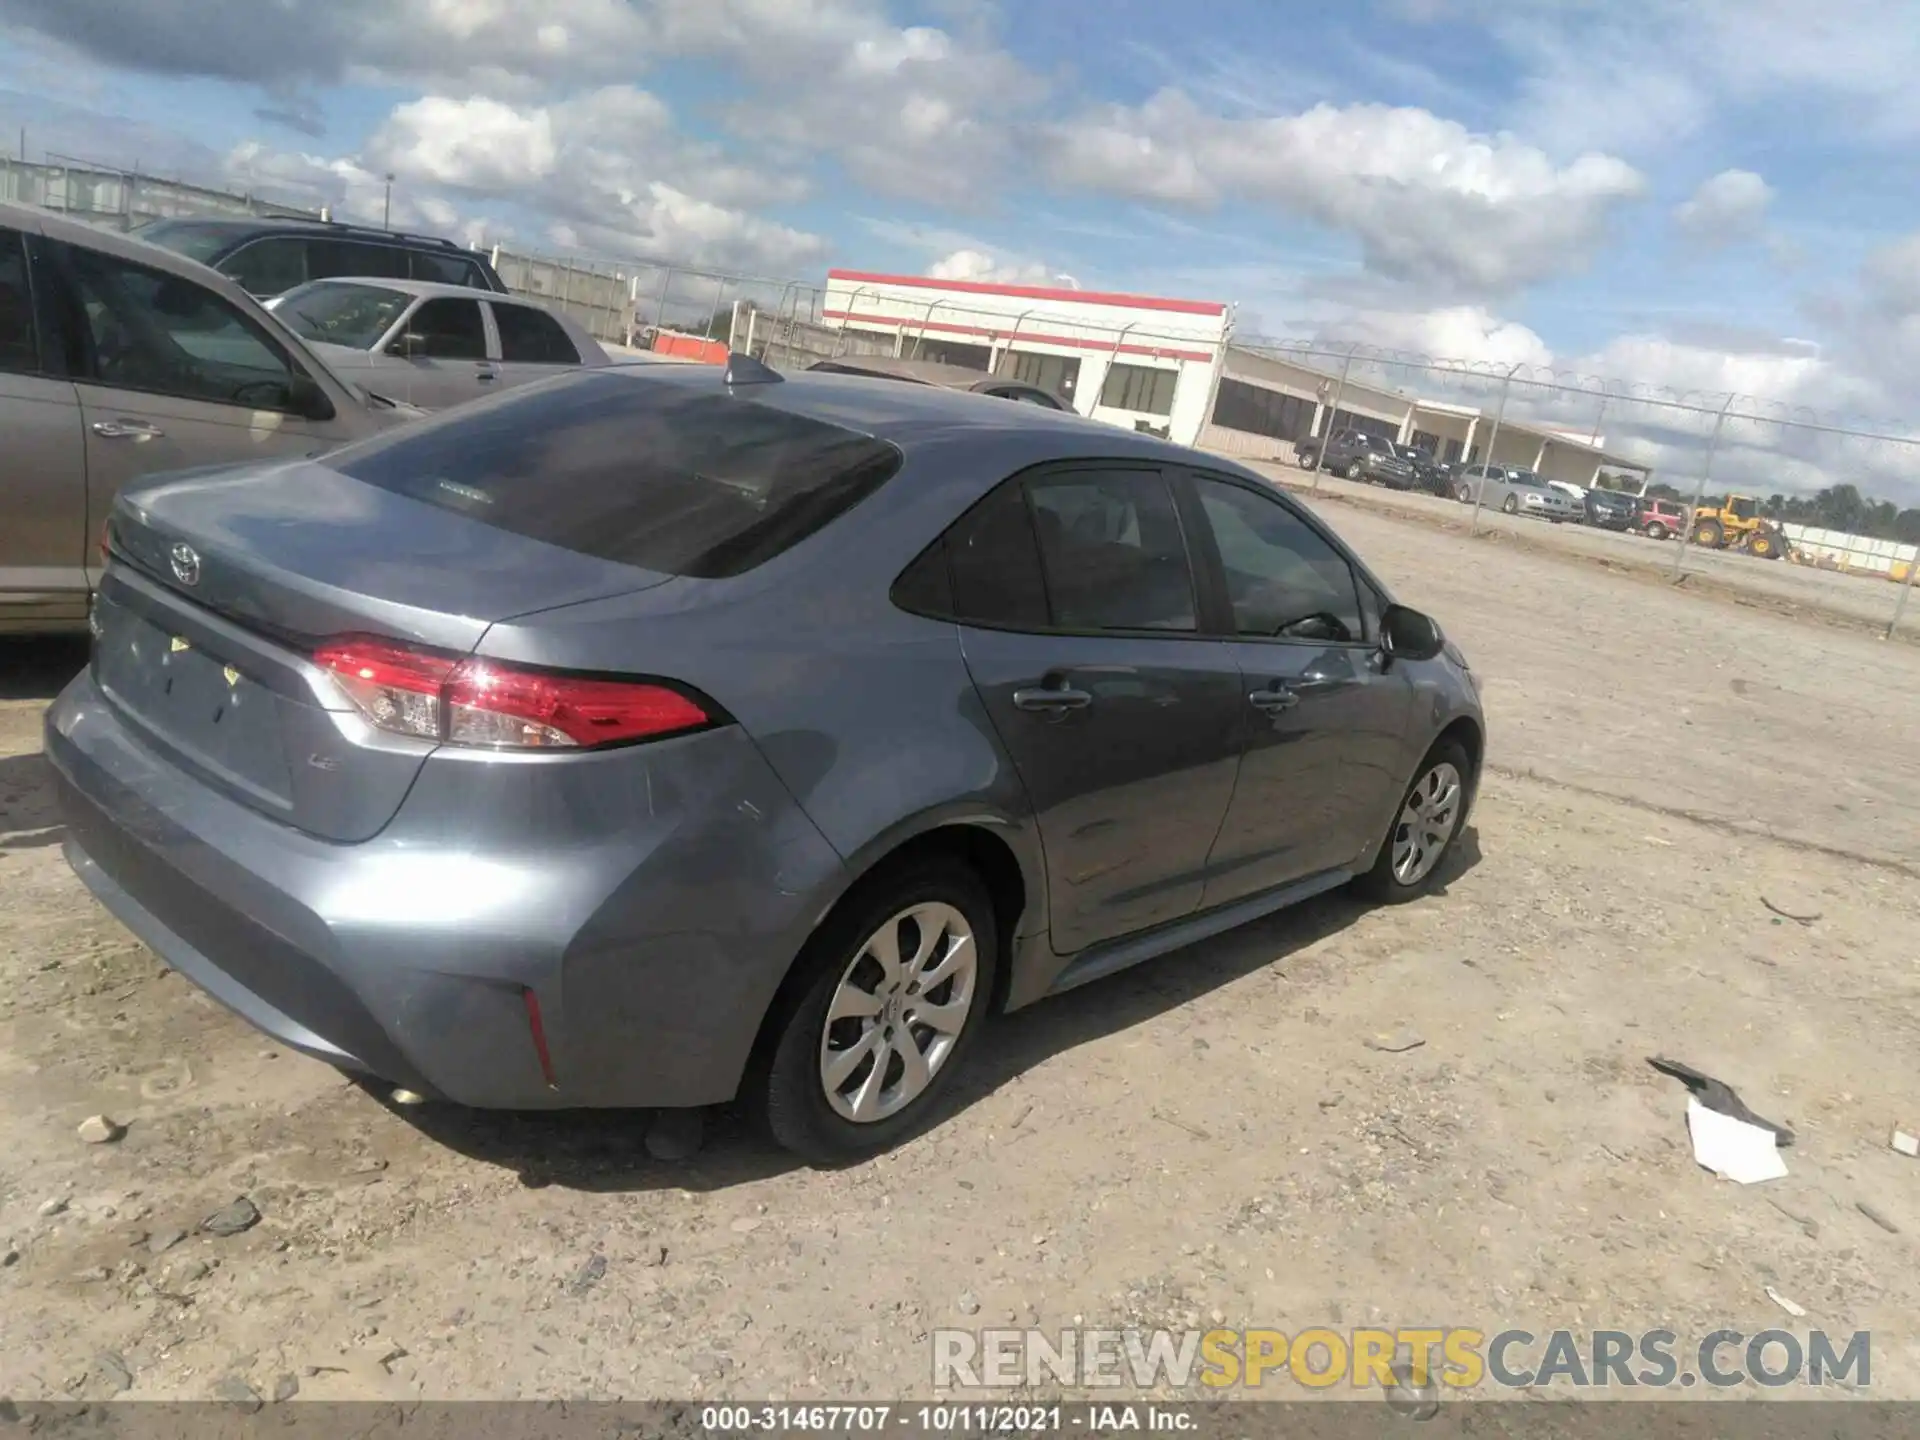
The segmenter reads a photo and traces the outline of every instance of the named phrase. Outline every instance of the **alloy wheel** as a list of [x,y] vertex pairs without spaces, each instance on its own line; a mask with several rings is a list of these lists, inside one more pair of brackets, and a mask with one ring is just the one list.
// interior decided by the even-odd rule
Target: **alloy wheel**
[[1448,760],[1433,765],[1412,787],[1392,839],[1392,870],[1395,880],[1403,886],[1415,885],[1425,878],[1438,863],[1449,844],[1460,813],[1462,782],[1459,770]]
[[897,1114],[921,1095],[951,1055],[972,1011],[978,975],[978,954],[974,935],[962,912],[948,904],[929,901],[898,912],[864,942],[843,973],[829,1003],[819,1050],[819,1078],[827,1101],[836,1114],[855,1123],[873,1123]]

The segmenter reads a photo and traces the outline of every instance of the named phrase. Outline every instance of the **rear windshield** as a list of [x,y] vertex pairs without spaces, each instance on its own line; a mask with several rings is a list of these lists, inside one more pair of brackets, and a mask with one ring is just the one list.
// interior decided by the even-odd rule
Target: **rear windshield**
[[523,536],[612,561],[676,575],[714,578],[744,573],[811,535],[879,488],[901,465],[899,451],[882,441],[742,398],[634,376],[600,374],[526,387],[338,452],[323,462],[355,479]]

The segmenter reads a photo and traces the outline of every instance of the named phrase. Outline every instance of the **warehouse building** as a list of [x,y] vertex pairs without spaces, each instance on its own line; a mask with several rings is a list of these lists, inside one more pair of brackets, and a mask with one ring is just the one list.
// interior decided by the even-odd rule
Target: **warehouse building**
[[947,280],[835,269],[829,273],[821,320],[848,333],[849,347],[951,363],[1032,383],[1067,399],[1082,415],[1195,443],[1207,415],[1214,378],[1229,330],[1230,307],[1221,302]]
[[1476,407],[1424,398],[1231,343],[1232,308],[1224,302],[963,281],[838,269],[830,270],[820,318],[847,353],[887,354],[948,363],[1033,383],[1063,397],[1082,415],[1249,459],[1291,459],[1296,441],[1347,427],[1420,447],[1447,461],[1480,461],[1493,440],[1496,462],[1587,487],[1602,470],[1646,476],[1645,468],[1603,450],[1600,436],[1584,438],[1507,419],[1494,440],[1492,417]]

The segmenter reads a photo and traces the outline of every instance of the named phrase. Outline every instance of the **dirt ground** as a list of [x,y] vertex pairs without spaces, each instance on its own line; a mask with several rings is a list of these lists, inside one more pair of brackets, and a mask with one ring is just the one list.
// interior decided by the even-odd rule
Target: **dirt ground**
[[[1401,910],[1367,912],[1336,895],[1006,1019],[982,1047],[958,1113],[902,1151],[848,1172],[799,1170],[725,1114],[689,1163],[649,1161],[638,1116],[493,1117],[431,1108],[398,1112],[322,1065],[279,1051],[157,963],[90,901],[64,865],[37,732],[44,702],[83,659],[72,645],[0,649],[0,1317],[0,1395],[28,1398],[298,1393],[309,1397],[897,1397],[931,1392],[930,1329],[943,1326],[1452,1324],[1478,1327],[1873,1331],[1873,1394],[1920,1398],[1920,1164],[1888,1149],[1895,1124],[1920,1132],[1915,946],[1920,936],[1920,757],[1914,743],[1920,650],[1766,605],[1668,588],[1584,557],[1357,506],[1328,492],[1322,507],[1407,601],[1434,611],[1484,675],[1492,745],[1483,801],[1442,894]],[[1654,1053],[1679,1057],[1731,1083],[1757,1111],[1796,1130],[1787,1179],[1745,1188],[1714,1179],[1690,1159],[1682,1088],[1645,1065]],[[195,1228],[241,1195],[263,1218],[228,1239]],[[75,1127],[98,1111],[129,1127],[117,1144],[82,1144]],[[1403,1026],[1425,1043],[1387,1054],[1366,1041]],[[1766,1287],[1809,1312],[1792,1320]]]

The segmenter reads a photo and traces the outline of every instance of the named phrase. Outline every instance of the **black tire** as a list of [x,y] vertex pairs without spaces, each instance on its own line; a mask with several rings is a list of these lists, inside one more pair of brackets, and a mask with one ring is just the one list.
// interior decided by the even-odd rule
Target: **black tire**
[[1668,531],[1666,526],[1658,522],[1648,524],[1645,530],[1646,537],[1659,541],[1664,541],[1668,536]]
[[[935,1118],[988,1015],[999,965],[998,930],[992,898],[975,871],[958,859],[934,856],[907,862],[869,877],[838,906],[808,943],[778,1001],[781,1015],[742,1091],[747,1103],[760,1114],[776,1142],[811,1163],[831,1166],[860,1160],[895,1146]],[[958,1037],[924,1090],[893,1115],[864,1123],[843,1117],[830,1105],[819,1069],[828,1009],[844,975],[890,918],[922,903],[943,903],[959,911],[972,931],[977,960],[971,1002]]]
[[1360,467],[1357,462],[1350,462],[1341,473],[1342,478],[1352,482],[1360,478]]
[[1703,548],[1718,549],[1723,545],[1725,538],[1724,529],[1717,520],[1709,519],[1697,523],[1693,535],[1693,544]]
[[1472,504],[1474,498],[1472,489],[1469,485],[1463,484],[1456,489],[1455,497],[1460,504]]
[[[1428,894],[1443,871],[1465,820],[1474,777],[1467,753],[1458,742],[1450,739],[1437,742],[1421,761],[1397,803],[1372,869],[1351,881],[1351,890],[1360,898],[1375,904],[1402,904]],[[1394,872],[1394,851],[1403,816],[1416,790],[1442,764],[1451,765],[1459,778],[1460,791],[1447,834],[1434,861],[1412,883],[1402,883]]]
[[1519,508],[1518,499],[1513,495],[1509,494],[1503,502],[1501,508],[1503,513],[1510,515],[1516,514]]

